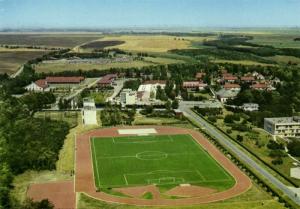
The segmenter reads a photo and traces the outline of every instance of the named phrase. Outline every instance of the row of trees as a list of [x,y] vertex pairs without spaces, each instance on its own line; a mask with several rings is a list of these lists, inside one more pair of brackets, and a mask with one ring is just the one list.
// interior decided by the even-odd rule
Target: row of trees
[[[53,121],[49,119],[41,119],[33,117],[33,114],[36,110],[36,98],[45,98],[45,100],[50,101],[52,96],[50,95],[46,96],[41,94],[35,95],[29,95],[28,97],[19,99],[11,97],[5,90],[0,89],[0,162],[0,208],[7,208],[20,207],[16,201],[17,200],[10,200],[9,192],[12,187],[13,176],[21,173],[29,169],[39,170],[48,169],[54,169],[58,156],[59,151],[69,130],[68,124],[62,121]],[[32,103],[30,100],[32,98]]]

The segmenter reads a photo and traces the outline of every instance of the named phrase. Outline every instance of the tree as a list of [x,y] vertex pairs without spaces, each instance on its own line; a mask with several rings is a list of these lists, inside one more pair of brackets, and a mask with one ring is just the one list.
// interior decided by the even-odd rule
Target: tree
[[34,201],[31,199],[27,199],[20,208],[21,209],[54,209],[54,205],[47,199],[44,199],[40,201]]
[[287,149],[288,147],[288,151],[291,155],[296,157],[300,157],[300,141],[298,140],[292,140],[289,144],[288,142]]
[[165,104],[166,110],[169,111],[171,110],[172,106],[171,102],[168,100]]
[[236,141],[242,142],[243,140],[243,136],[239,135],[237,135],[236,139],[238,140]]
[[179,105],[179,104],[178,100],[174,99],[176,100],[173,100],[172,105],[173,110],[174,109],[178,109]]

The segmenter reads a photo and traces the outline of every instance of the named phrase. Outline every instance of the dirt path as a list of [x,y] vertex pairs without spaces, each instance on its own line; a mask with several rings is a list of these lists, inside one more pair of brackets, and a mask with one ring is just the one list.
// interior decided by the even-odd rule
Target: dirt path
[[[197,194],[192,195],[193,197],[178,199],[163,199],[159,197],[151,200],[148,200],[136,198],[121,197],[115,196],[101,192],[96,192],[94,181],[90,148],[90,137],[95,136],[107,137],[120,136],[117,129],[121,129],[120,127],[108,128],[91,131],[78,137],[76,143],[76,165],[75,188],[75,192],[83,192],[92,197],[108,202],[113,202],[126,204],[143,205],[182,205],[206,203],[219,201],[234,197],[245,192],[250,188],[252,184],[249,178],[235,165],[228,159],[213,145],[198,132],[193,130],[174,127],[154,126],[146,126],[150,128],[155,128],[158,133],[156,134],[167,134],[171,135],[176,134],[188,134],[192,135],[194,139],[216,159],[234,178],[236,180],[236,184],[228,190],[204,196]],[[138,128],[138,126],[131,127],[122,127],[122,128],[131,129]],[[145,126],[141,126],[140,128],[145,128]]]

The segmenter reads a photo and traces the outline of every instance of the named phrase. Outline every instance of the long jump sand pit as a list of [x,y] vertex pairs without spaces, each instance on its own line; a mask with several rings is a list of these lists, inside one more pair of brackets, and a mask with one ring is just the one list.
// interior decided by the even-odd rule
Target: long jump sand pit
[[[94,198],[104,201],[125,204],[154,206],[155,205],[185,205],[207,203],[219,201],[231,198],[239,195],[247,191],[252,185],[250,179],[215,147],[197,131],[189,129],[163,126],[140,126],[138,127],[119,127],[99,129],[84,134],[77,137],[76,144],[76,164],[75,187],[75,192],[82,192]],[[125,155],[128,147],[136,143],[140,145],[139,137],[141,129],[148,130],[153,130],[145,135],[145,147],[152,146],[156,139],[160,139],[166,143],[170,143],[181,135],[186,137],[178,140],[186,139],[188,135],[193,139],[194,143],[201,148],[202,152],[219,166],[222,171],[228,176],[228,180],[233,179],[234,184],[222,190],[217,190],[207,187],[197,187],[197,185],[192,185],[188,188],[184,188],[176,187],[169,190],[170,195],[175,194],[183,197],[174,199],[166,198],[162,195],[157,194],[155,187],[163,181],[175,183],[190,183],[184,181],[187,179],[176,177],[177,173],[173,172],[172,177],[155,179],[153,177],[165,172],[163,169],[155,172],[146,173],[149,177],[144,185],[134,185],[133,178],[135,174],[130,174],[124,173],[125,184],[120,187],[113,185],[113,190],[121,191],[131,197],[113,195],[103,192],[102,188],[106,185],[103,178],[99,173],[103,173],[107,167],[113,164],[118,160],[116,156],[121,155],[122,159],[115,164],[122,166],[121,161],[128,162],[123,159],[134,157]],[[137,157],[133,162],[140,161],[146,163],[140,167],[146,167],[151,164],[151,160],[158,162],[158,160],[165,161],[166,159],[161,157],[162,155],[172,159],[172,156],[159,151],[155,152],[142,152],[142,156]],[[114,146],[119,146],[124,149],[117,150],[113,149],[114,156],[109,156],[110,153],[104,148],[99,154],[94,150],[98,145],[93,143],[98,140],[106,140],[106,142],[102,141],[101,143],[108,143],[107,147]],[[148,199],[140,197],[141,193],[151,187],[154,198]],[[189,169],[188,171],[183,171],[179,174],[187,178],[191,177],[191,185],[194,177]],[[180,147],[170,147],[170,149],[193,149],[184,144]],[[203,176],[199,173],[200,177],[209,181],[208,177],[213,177],[215,174]],[[102,161],[98,165],[97,160],[100,157]],[[194,157],[190,163],[195,163]],[[205,170],[201,170],[202,174],[205,174]],[[173,164],[176,168],[176,162],[172,162]],[[125,138],[122,130],[125,130]],[[128,166],[133,166],[130,162]],[[203,195],[206,190],[207,194]],[[95,152],[99,157],[95,156]],[[165,165],[170,167],[170,164]],[[168,194],[168,191],[163,194]]]

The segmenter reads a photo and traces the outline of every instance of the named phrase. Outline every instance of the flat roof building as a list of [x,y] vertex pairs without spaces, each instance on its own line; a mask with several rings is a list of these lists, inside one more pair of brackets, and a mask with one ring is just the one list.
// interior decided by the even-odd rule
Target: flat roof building
[[95,99],[85,98],[83,101],[82,117],[82,121],[84,125],[97,125],[97,115],[96,108],[94,100]]
[[265,118],[264,121],[264,129],[271,134],[276,136],[285,137],[300,137],[300,118],[299,116],[296,116],[292,117],[287,117],[269,118]]
[[137,92],[130,89],[123,89],[121,93],[120,94],[120,101],[122,105],[132,105],[136,104],[137,98]]

